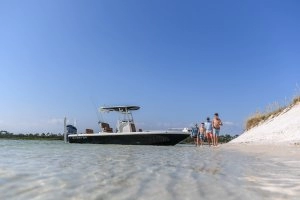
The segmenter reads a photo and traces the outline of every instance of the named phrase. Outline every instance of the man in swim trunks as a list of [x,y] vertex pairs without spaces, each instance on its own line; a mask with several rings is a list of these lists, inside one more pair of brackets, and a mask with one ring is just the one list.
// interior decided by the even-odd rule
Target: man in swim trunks
[[218,145],[218,139],[220,132],[220,127],[223,125],[222,122],[219,117],[218,113],[216,113],[214,114],[213,125],[213,145],[216,146]]
[[212,129],[212,124],[209,117],[207,117],[207,120],[204,124],[205,130],[206,128],[206,133],[209,146],[211,145],[212,139],[213,138],[212,135],[213,130]]

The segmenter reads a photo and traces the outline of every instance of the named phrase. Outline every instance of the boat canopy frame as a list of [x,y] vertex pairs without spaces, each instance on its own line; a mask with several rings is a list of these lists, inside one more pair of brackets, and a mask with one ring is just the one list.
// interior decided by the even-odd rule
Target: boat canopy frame
[[112,106],[110,107],[100,107],[100,111],[103,112],[109,112],[114,111],[116,112],[127,113],[131,111],[138,110],[141,108],[138,106]]
[[123,116],[121,120],[120,118],[117,124],[117,128],[116,130],[120,131],[121,126],[123,125],[120,124],[129,123],[130,127],[130,132],[135,132],[136,130],[134,120],[131,111],[139,110],[141,108],[138,106],[112,106],[108,107],[100,107],[100,112],[112,112],[112,111],[120,113]]

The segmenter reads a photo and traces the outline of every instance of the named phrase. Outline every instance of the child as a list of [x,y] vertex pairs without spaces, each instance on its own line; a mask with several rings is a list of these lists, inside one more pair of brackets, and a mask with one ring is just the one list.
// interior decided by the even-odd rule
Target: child
[[198,138],[196,138],[200,140],[200,145],[203,146],[204,138],[205,134],[205,130],[204,123],[201,123],[201,125],[199,129]]
[[196,123],[195,126],[196,127],[192,127],[191,136],[192,139],[193,137],[195,145],[197,146],[198,144],[197,138],[198,132],[198,126]]

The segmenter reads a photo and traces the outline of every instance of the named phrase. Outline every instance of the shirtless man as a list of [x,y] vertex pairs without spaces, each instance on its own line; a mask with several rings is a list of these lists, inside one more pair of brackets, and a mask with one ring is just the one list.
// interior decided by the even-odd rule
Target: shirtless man
[[213,124],[212,122],[213,128],[213,145],[216,146],[218,145],[218,137],[220,133],[220,127],[223,125],[221,119],[219,117],[218,113],[215,113],[214,115]]

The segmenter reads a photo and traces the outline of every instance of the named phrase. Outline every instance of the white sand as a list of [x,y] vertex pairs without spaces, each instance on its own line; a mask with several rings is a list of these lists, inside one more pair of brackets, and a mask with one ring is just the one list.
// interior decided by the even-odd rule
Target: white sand
[[247,131],[242,134],[237,138],[231,141],[232,144],[237,143],[243,143],[266,144],[298,144],[299,146],[300,140],[300,103],[296,104],[291,109],[287,109],[282,112],[278,115],[251,129]]

